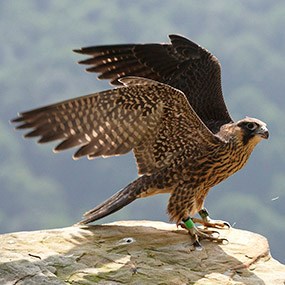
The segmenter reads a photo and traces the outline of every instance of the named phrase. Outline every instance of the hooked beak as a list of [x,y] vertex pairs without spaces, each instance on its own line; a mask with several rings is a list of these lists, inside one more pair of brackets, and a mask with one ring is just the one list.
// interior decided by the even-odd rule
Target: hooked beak
[[256,134],[257,134],[263,138],[264,139],[268,139],[269,137],[269,132],[266,126],[263,126],[259,128],[256,132]]

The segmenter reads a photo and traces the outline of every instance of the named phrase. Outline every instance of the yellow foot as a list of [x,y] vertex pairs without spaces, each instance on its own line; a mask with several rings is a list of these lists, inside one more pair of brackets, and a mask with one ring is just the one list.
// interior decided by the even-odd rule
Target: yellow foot
[[[202,229],[198,228],[195,226],[189,229],[185,224],[186,223],[180,223],[179,225],[183,228],[187,229],[187,230],[189,234],[193,239],[194,240],[193,245],[195,250],[202,250],[202,246],[199,241],[204,239],[207,240],[214,242],[221,243],[228,243],[228,240],[224,238],[220,238],[220,235],[218,231],[214,231],[206,229]],[[194,218],[193,221],[194,223]]]
[[225,221],[219,220],[215,220],[211,219],[208,212],[206,208],[202,208],[199,212],[199,216],[200,215],[202,219],[193,218],[192,220],[196,223],[199,223],[205,226],[205,227],[209,227],[221,229],[227,228],[228,229],[231,227],[229,223]]

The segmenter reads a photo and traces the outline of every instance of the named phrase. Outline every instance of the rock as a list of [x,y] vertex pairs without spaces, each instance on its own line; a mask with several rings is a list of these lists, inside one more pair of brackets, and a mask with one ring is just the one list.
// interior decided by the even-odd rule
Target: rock
[[218,284],[278,285],[285,285],[285,267],[270,256],[267,240],[258,234],[236,229],[220,230],[221,236],[227,238],[229,243],[223,245],[206,241],[202,241],[204,249],[200,251],[192,251],[190,240],[185,230],[177,230],[175,225],[160,222],[142,221],[125,221],[111,224],[81,227],[76,226],[60,229],[5,234],[0,236],[0,284],[15,284],[19,285],[28,284],[51,284],[55,285],[64,284],[162,284],[195,284],[199,285]]

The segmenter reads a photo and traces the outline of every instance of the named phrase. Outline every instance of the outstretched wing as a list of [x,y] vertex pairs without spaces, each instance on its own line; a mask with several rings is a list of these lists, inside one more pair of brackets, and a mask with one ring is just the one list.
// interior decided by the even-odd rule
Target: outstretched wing
[[73,158],[84,156],[91,158],[99,156],[108,156],[124,154],[133,149],[136,157],[140,174],[149,173],[168,165],[188,147],[194,152],[218,140],[208,129],[198,117],[187,101],[183,93],[165,84],[146,79],[133,77],[119,79],[125,86],[69,100],[26,112],[20,113],[18,118],[11,121],[19,124],[16,129],[33,129],[24,136],[27,137],[40,137],[39,144],[57,140],[62,141],[55,147],[55,151],[60,151],[74,147],[79,147]]
[[82,54],[90,55],[91,57],[85,60],[80,61],[79,63],[88,65],[87,71],[99,73],[98,79],[110,79],[112,84],[120,84],[119,78],[126,76],[139,76],[155,80],[167,84],[184,92],[191,105],[203,122],[215,133],[219,130],[220,126],[226,123],[233,122],[228,112],[222,95],[221,78],[221,69],[218,59],[205,49],[193,42],[179,35],[170,35],[171,44],[130,44],[87,47],[73,51]]

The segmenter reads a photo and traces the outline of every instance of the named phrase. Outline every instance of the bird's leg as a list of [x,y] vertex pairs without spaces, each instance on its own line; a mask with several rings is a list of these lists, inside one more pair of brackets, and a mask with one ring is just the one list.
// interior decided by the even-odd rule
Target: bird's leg
[[199,223],[205,226],[206,227],[217,228],[219,229],[230,228],[231,226],[228,222],[220,220],[215,220],[210,218],[209,214],[206,208],[202,208],[199,212],[199,214],[202,219],[199,219],[193,218],[193,220],[195,223]]
[[[219,233],[215,231],[205,230],[207,229],[201,229],[197,228],[195,224],[191,218],[189,217],[187,218],[182,220],[183,222],[184,223],[180,224],[182,227],[188,230],[188,232],[194,240],[193,245],[196,250],[201,250],[202,248],[201,243],[200,245],[200,240],[205,239],[210,240],[216,242],[222,243],[227,240],[220,238],[219,237]],[[217,236],[214,235],[218,234],[217,235]]]

